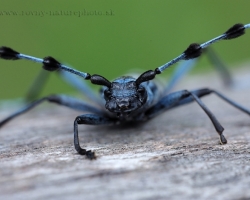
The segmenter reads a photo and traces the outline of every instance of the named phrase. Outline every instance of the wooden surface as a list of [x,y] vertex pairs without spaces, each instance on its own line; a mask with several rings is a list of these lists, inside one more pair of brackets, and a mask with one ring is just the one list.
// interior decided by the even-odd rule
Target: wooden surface
[[[210,121],[198,105],[194,103],[169,111],[150,121],[137,127],[127,127],[79,126],[80,141],[89,149],[94,149],[99,159],[92,161],[88,160],[76,153],[73,144],[73,121],[80,113],[54,105],[46,104],[10,122],[0,130],[0,199],[85,199],[91,200],[102,199],[117,200],[134,199],[138,200],[147,199],[250,199],[250,117],[227,104],[214,95],[202,99],[217,117],[225,129],[224,133],[228,140],[228,145],[219,145],[218,136]],[[179,88],[194,89],[206,86],[215,88],[244,105],[250,109],[250,68],[235,74],[235,86],[231,89],[223,88],[218,76],[214,74],[203,77],[191,76],[183,81]],[[13,106],[1,110],[0,119],[2,119],[17,108]]]

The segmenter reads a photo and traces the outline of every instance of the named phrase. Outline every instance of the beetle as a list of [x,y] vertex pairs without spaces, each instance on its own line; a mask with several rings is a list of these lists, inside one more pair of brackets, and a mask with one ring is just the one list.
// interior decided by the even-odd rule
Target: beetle
[[[84,155],[89,159],[96,159],[95,152],[82,148],[79,141],[78,132],[78,125],[82,124],[97,125],[119,124],[124,123],[129,121],[142,122],[149,120],[163,112],[176,107],[193,102],[197,102],[210,119],[213,124],[215,129],[219,135],[221,144],[226,144],[227,140],[223,134],[224,129],[220,123],[213,114],[199,98],[213,93],[233,106],[250,115],[250,111],[227,97],[221,93],[215,90],[207,88],[203,88],[195,90],[183,90],[175,92],[169,92],[169,86],[162,91],[160,91],[155,81],[155,77],[174,64],[182,60],[192,60],[201,56],[203,49],[220,40],[227,40],[237,38],[241,36],[245,33],[245,29],[250,28],[250,24],[243,25],[239,23],[234,25],[221,35],[201,44],[195,43],[190,44],[186,50],[182,54],[154,70],[148,70],[136,78],[132,76],[122,76],[116,79],[111,82],[102,76],[95,74],[91,75],[88,73],[76,70],[61,63],[51,56],[46,57],[42,59],[19,53],[11,48],[4,46],[0,47],[0,58],[7,60],[16,60],[23,59],[33,61],[38,63],[42,63],[43,69],[49,71],[56,71],[65,79],[73,85],[84,92],[89,99],[93,100],[96,105],[96,107],[84,101],[76,99],[72,97],[61,95],[55,95],[47,96],[32,102],[22,109],[14,113],[0,122],[0,127],[16,117],[24,113],[45,101],[51,102],[71,108],[90,113],[77,116],[74,121],[74,145],[76,150],[79,154]],[[80,77],[86,80],[90,80],[92,84],[98,85],[102,86],[100,97],[96,97],[91,90],[83,83],[78,81],[75,77],[75,75]],[[187,70],[187,66],[183,64],[180,71],[174,75],[170,85],[174,85],[179,78],[185,74]]]

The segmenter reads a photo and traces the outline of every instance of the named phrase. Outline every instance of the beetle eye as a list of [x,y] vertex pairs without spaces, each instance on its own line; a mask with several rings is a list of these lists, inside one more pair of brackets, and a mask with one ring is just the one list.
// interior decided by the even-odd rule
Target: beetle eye
[[139,100],[143,103],[145,103],[147,99],[147,93],[144,87],[141,87],[137,89],[138,95]]
[[143,87],[141,87],[137,89],[137,92],[141,94],[142,95],[146,94],[145,93],[145,88]]
[[111,91],[107,89],[105,90],[104,91],[104,97],[106,101],[110,99],[111,95]]

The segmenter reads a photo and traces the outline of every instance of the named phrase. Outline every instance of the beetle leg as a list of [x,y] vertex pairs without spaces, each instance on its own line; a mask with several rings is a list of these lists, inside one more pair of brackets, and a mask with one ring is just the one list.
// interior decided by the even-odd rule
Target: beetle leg
[[76,118],[74,122],[74,142],[75,148],[78,153],[82,155],[86,155],[88,159],[95,159],[96,157],[94,152],[90,150],[88,150],[81,148],[79,140],[78,131],[78,126],[79,124],[94,125],[104,125],[113,124],[117,121],[116,120],[106,117],[101,116],[94,114],[86,114],[76,117]]
[[167,94],[172,91],[172,90],[175,86],[183,77],[185,75],[194,67],[198,60],[198,58],[194,59],[193,59],[186,61],[181,62],[175,69],[174,74],[171,76],[169,81],[167,85],[164,89],[163,94]]
[[[81,79],[74,75],[61,70],[57,70],[56,72],[58,73],[60,77],[79,91],[92,102],[96,103],[98,105],[102,105],[102,102],[100,98],[89,86],[86,82],[81,80]],[[26,95],[26,100],[29,102],[34,100],[38,97],[45,85],[50,75],[51,74],[43,69],[42,69],[34,80],[29,89]]]
[[[226,87],[232,85],[233,81],[232,77],[227,67],[217,55],[211,47],[204,49],[204,55],[206,55],[208,59],[219,74],[222,81]],[[195,66],[200,59],[200,57],[197,58],[181,62],[175,69],[174,73],[173,74],[170,78],[170,80],[164,90],[163,94],[167,94],[172,91],[172,90],[179,81]]]
[[1,127],[8,122],[14,118],[20,115],[25,113],[35,107],[39,105],[43,102],[46,101],[59,104],[73,109],[82,111],[95,113],[104,115],[105,113],[103,110],[96,108],[95,107],[75,98],[64,95],[50,95],[52,96],[45,97],[38,100],[34,101],[30,103],[25,107],[19,110],[8,117],[1,121],[0,122],[0,127]]
[[242,106],[218,92],[216,91],[205,88],[203,89],[202,89],[191,91],[184,90],[172,93],[164,97],[155,105],[148,110],[146,111],[145,116],[148,118],[152,118],[161,113],[164,111],[168,110],[175,107],[196,101],[205,112],[210,119],[219,135],[221,144],[225,144],[228,142],[227,141],[223,134],[224,129],[216,118],[213,114],[200,99],[200,97],[213,93],[227,102],[231,105],[235,107],[249,115],[250,115],[250,110]]

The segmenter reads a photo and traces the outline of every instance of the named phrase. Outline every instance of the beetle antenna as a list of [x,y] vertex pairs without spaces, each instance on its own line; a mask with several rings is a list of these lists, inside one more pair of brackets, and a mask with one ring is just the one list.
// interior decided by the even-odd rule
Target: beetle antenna
[[92,80],[90,81],[94,84],[101,85],[109,87],[111,86],[111,84],[108,80],[103,77],[98,75],[94,75],[92,76],[88,73],[82,72],[69,67],[63,64],[62,64],[54,58],[49,56],[44,58],[44,59],[39,58],[23,54],[20,53],[8,47],[3,46],[1,47],[0,48],[0,58],[8,60],[16,60],[23,59],[32,61],[43,64],[43,68],[48,71],[52,71],[61,70],[66,71],[73,74],[77,75],[87,80]]
[[199,57],[202,53],[202,49],[203,49],[211,45],[212,44],[221,40],[227,40],[237,38],[245,34],[245,29],[250,28],[250,24],[248,24],[244,25],[239,23],[237,24],[236,24],[230,28],[224,33],[223,34],[208,41],[200,45],[201,44],[196,43],[190,44],[188,48],[180,55],[167,63],[155,69],[155,70],[160,72],[160,73],[172,65],[181,60],[186,60],[193,59]]
[[237,38],[245,34],[245,29],[250,28],[250,24],[243,25],[243,24],[238,23],[233,26],[226,31],[226,32],[221,35],[210,40],[202,44],[194,43],[190,44],[188,47],[182,54],[163,65],[159,67],[154,70],[150,70],[143,73],[136,81],[137,84],[139,84],[146,81],[152,80],[157,74],[161,74],[164,70],[168,68],[174,64],[182,60],[186,60],[193,59],[199,57],[202,53],[202,49],[206,48],[207,47],[216,42],[223,40],[227,40]]

